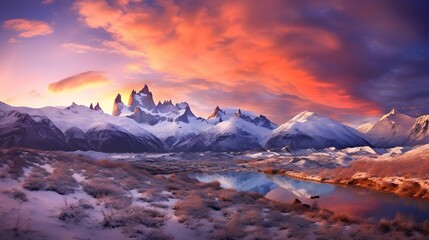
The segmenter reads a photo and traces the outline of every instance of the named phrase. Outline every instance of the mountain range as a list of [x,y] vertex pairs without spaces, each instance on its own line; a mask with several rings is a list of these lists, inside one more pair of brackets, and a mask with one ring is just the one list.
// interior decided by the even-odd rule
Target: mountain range
[[416,118],[409,117],[394,110],[382,117],[378,122],[365,124],[356,130],[329,118],[311,112],[305,111],[279,126],[263,115],[257,115],[247,110],[215,107],[212,114],[206,118],[197,117],[192,111],[190,105],[184,102],[174,104],[171,100],[155,103],[150,88],[146,85],[139,91],[132,90],[127,104],[123,104],[122,97],[119,93],[114,100],[112,115],[104,113],[99,104],[90,107],[74,104],[67,107],[48,107],[40,108],[14,107],[0,102],[0,148],[24,147],[47,150],[63,150],[67,151],[80,150],[91,150],[105,152],[166,152],[239,151],[264,149],[289,150],[313,148],[320,149],[331,147],[340,148],[363,146],[371,146],[379,148],[385,148],[429,143],[428,127],[429,123],[429,115]]

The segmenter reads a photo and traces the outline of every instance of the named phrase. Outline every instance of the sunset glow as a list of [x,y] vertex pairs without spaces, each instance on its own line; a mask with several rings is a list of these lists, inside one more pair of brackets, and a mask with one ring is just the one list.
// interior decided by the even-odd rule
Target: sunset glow
[[427,114],[429,103],[429,35],[426,24],[429,20],[426,13],[429,6],[425,1],[304,1],[289,0],[255,1],[242,0],[226,1],[150,0],[83,0],[74,1],[46,0],[18,0],[0,2],[0,32],[0,100],[9,104],[35,107],[69,105],[73,102],[84,105],[99,102],[104,111],[111,113],[115,94],[120,93],[127,99],[132,89],[141,89],[145,83],[149,85],[156,101],[170,99],[174,102],[187,101],[197,115],[207,117],[217,105],[245,109],[266,115],[280,124],[304,109],[317,112],[350,124],[358,124],[395,108],[409,115]]

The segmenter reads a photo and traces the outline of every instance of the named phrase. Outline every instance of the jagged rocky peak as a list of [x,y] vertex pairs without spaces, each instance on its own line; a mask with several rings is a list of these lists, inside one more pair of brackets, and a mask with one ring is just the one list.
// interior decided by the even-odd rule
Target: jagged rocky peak
[[97,103],[95,106],[95,108],[92,103],[90,104],[89,109],[101,112],[104,112],[100,106],[98,102]]
[[115,116],[119,116],[122,112],[122,111],[127,109],[127,108],[122,101],[121,96],[122,95],[118,93],[114,101],[112,115]]
[[152,110],[156,108],[156,106],[154,102],[152,92],[150,92],[149,87],[145,84],[143,88],[143,89],[138,92],[137,92],[133,89],[130,95],[128,105],[131,111],[134,111],[135,107],[141,107],[148,110]]
[[274,123],[265,116],[264,115],[260,115],[254,119],[254,123],[259,126],[267,128],[272,130],[278,127],[278,125]]
[[220,106],[216,106],[216,107],[213,112],[208,118],[208,119],[220,117],[220,112],[222,112],[222,110],[218,107]]
[[178,109],[188,109],[189,108],[189,104],[186,102],[180,102],[182,103],[177,103],[176,106]]
[[98,101],[94,108],[94,110],[101,112],[104,112],[101,107],[99,103]]
[[148,86],[145,84],[143,88],[140,92],[140,93],[147,94],[152,94],[149,90]]
[[72,102],[72,104],[70,106],[66,107],[66,110],[71,110],[76,111],[76,109],[79,105],[74,102]]
[[242,117],[242,114],[241,109],[237,109],[239,110],[233,115],[234,118],[238,118]]
[[174,106],[171,100],[166,100],[161,103],[161,101],[159,101],[156,107],[156,110],[163,113],[170,112],[178,110],[175,105]]
[[114,101],[116,103],[122,103],[121,94],[118,93]]
[[191,118],[198,119],[194,114],[190,108],[189,104],[185,102],[180,102],[182,103],[178,103],[175,105],[178,110],[185,110],[183,114],[182,114],[174,121],[178,122],[182,122],[189,123],[189,121]]

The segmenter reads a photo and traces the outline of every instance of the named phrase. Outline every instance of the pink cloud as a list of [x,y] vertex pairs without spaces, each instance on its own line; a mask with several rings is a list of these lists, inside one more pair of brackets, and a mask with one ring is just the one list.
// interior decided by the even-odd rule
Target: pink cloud
[[61,45],[62,47],[67,49],[70,51],[77,53],[81,53],[96,52],[107,52],[108,50],[109,49],[95,47],[87,45],[82,44],[70,43],[65,43]]
[[53,83],[49,84],[48,89],[49,91],[54,92],[60,92],[68,90],[72,90],[82,88],[84,88],[100,84],[104,84],[110,81],[109,80],[106,76],[105,77],[103,72],[92,71],[89,71],[78,74],[65,78]]
[[19,33],[17,37],[25,38],[29,38],[37,36],[46,35],[50,34],[53,32],[53,28],[47,23],[43,21],[38,20],[20,19],[8,19],[10,20],[6,20],[3,24],[4,29],[8,29]]

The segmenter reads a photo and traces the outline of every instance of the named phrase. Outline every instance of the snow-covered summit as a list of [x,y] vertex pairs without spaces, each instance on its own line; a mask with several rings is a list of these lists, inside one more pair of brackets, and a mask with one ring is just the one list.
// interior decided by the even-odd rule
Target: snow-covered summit
[[321,117],[316,114],[316,113],[308,111],[303,111],[295,116],[290,120],[293,122],[303,122],[310,121]]
[[408,137],[411,133],[411,129],[415,123],[416,119],[409,116],[401,113],[395,109],[392,109],[390,112],[380,118],[369,131],[364,134],[368,138],[372,145],[376,147],[386,148],[405,145]]
[[148,86],[145,84],[143,88],[138,92],[137,92],[133,89],[130,95],[129,101],[128,104],[130,111],[134,111],[136,107],[139,107],[150,110],[154,109],[156,106],[153,99],[153,95]]
[[364,124],[363,124],[357,127],[356,130],[362,133],[366,133],[371,130],[371,129],[374,125],[373,123],[369,122]]
[[262,149],[264,144],[264,138],[272,131],[268,129],[249,122],[241,118],[236,117],[221,122],[203,131],[193,138],[178,145],[177,150],[180,151],[239,151],[255,149]]
[[266,145],[267,148],[280,148],[287,147],[292,149],[311,148],[321,149],[331,147],[341,148],[361,146],[368,146],[369,144],[360,133],[353,129],[338,122],[309,111],[305,111],[300,113],[290,120],[277,128],[273,131]]
[[278,126],[263,115],[258,116],[252,112],[241,109],[233,108],[226,108],[222,109],[218,106],[217,105],[213,112],[207,119],[208,123],[215,125],[224,121],[228,120],[232,118],[240,118],[255,125],[263,127],[269,129],[274,129]]
[[188,103],[184,102],[173,104],[172,100],[160,101],[155,105],[153,98],[153,94],[146,84],[139,92],[132,90],[127,106],[122,101],[120,93],[115,97],[112,115],[115,116],[123,116],[131,118],[137,122],[142,124],[155,125],[161,122],[183,122],[188,123],[193,120],[196,119],[203,122],[203,119],[197,118],[192,111]]

